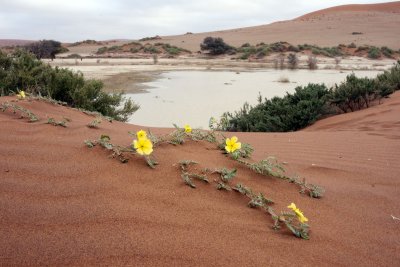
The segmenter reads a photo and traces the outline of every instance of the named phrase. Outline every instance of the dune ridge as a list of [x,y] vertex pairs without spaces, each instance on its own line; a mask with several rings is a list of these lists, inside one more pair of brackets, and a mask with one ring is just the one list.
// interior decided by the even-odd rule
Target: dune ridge
[[[236,46],[240,46],[245,43],[249,43],[253,45],[263,42],[266,43],[271,43],[283,41],[296,45],[304,44],[306,43],[321,46],[336,46],[339,44],[347,44],[354,43],[358,46],[366,45],[383,46],[387,46],[393,49],[400,49],[400,44],[398,36],[400,35],[400,1],[386,3],[358,5],[351,5],[339,6],[312,12],[291,20],[281,21],[263,25],[201,33],[188,34],[171,36],[162,36],[162,40],[157,40],[164,42],[197,52],[200,48],[199,45],[206,36],[221,37],[229,44]],[[363,33],[353,36],[353,32]]]
[[[85,126],[95,118],[73,109],[37,101],[20,101],[16,103],[30,110],[41,118],[38,122],[31,123],[8,111],[0,113],[0,157],[0,235],[0,265],[115,265],[122,266],[189,265],[204,266],[249,265],[256,266],[267,265],[374,266],[396,265],[400,260],[399,222],[390,216],[399,217],[400,185],[399,176],[400,140],[400,93],[396,92],[382,104],[360,111],[325,119],[302,131],[290,133],[235,133],[241,141],[249,143],[256,149],[252,159],[257,160],[272,155],[285,162],[289,174],[296,173],[310,181],[326,188],[325,196],[318,200],[299,194],[297,187],[284,181],[256,175],[237,163],[223,156],[213,145],[203,142],[188,142],[181,146],[163,145],[155,149],[154,155],[161,164],[154,170],[148,168],[142,158],[133,157],[126,165],[108,157],[109,153],[98,147],[89,150],[82,142],[86,139],[97,139],[102,134],[108,134],[115,144],[128,145],[133,141],[127,132],[147,128],[118,122],[103,121],[96,130]],[[308,242],[298,239],[285,230],[277,231],[271,230],[272,220],[262,212],[245,207],[248,200],[233,192],[219,192],[214,186],[196,182],[198,189],[191,189],[183,183],[176,163],[184,158],[199,161],[198,168],[209,167],[238,168],[238,174],[233,183],[243,183],[277,202],[273,206],[276,211],[285,210],[288,204],[295,202],[310,220],[311,238]],[[71,119],[66,128],[53,126],[45,123],[50,116],[60,121],[63,117]],[[156,134],[168,133],[171,129],[154,128]],[[0,103],[11,101],[15,97],[0,97]]]
[[344,12],[373,12],[396,13],[400,13],[400,1],[392,2],[373,4],[358,4],[342,5],[328,8],[309,13],[299,17],[295,20],[305,20],[323,16],[325,15]]

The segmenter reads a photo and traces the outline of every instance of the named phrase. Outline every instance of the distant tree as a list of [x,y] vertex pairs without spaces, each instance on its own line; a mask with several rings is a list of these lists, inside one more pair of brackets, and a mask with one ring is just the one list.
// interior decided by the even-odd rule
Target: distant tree
[[25,48],[30,52],[34,54],[38,59],[47,58],[54,59],[56,54],[68,51],[69,50],[64,47],[62,47],[61,43],[57,41],[51,40],[43,40],[36,42],[26,45]]
[[296,54],[292,53],[290,53],[287,58],[288,60],[288,64],[290,69],[296,69],[298,65],[299,61],[299,60]]
[[218,37],[217,38],[211,37],[206,37],[200,45],[201,50],[205,50],[210,52],[209,53],[213,55],[217,55],[224,54],[232,50],[234,48],[224,42],[222,38]]

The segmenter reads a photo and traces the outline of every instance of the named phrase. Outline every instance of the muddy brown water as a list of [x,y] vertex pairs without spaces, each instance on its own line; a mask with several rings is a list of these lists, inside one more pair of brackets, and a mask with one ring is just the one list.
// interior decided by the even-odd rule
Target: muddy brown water
[[[161,74],[157,80],[144,84],[151,87],[147,93],[133,94],[126,95],[140,105],[140,109],[130,117],[129,122],[138,125],[156,127],[172,127],[173,123],[181,126],[188,124],[195,128],[208,129],[208,124],[210,117],[218,118],[226,111],[232,112],[241,108],[246,101],[254,106],[260,93],[263,97],[271,98],[275,96],[284,96],[287,92],[292,94],[297,86],[304,86],[310,83],[325,83],[328,87],[345,80],[346,76],[354,72],[357,77],[374,77],[381,71],[367,71],[311,70],[264,70],[260,71],[237,72],[233,71],[172,71]],[[290,81],[281,82],[286,79]]]

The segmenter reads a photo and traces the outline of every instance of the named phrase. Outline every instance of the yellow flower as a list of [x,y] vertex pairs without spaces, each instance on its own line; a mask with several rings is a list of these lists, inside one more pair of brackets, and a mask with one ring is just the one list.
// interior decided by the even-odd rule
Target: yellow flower
[[302,223],[307,222],[308,220],[303,214],[296,206],[294,203],[292,203],[287,207],[291,209],[292,209],[298,218],[298,220]]
[[191,133],[192,131],[192,129],[187,123],[184,127],[186,133]]
[[233,138],[228,138],[226,139],[226,143],[225,150],[229,153],[231,153],[241,148],[241,143],[236,141],[238,141],[238,138],[235,136],[231,137]]
[[145,138],[141,138],[143,139],[135,140],[133,141],[133,145],[136,150],[138,154],[143,155],[149,155],[151,154],[153,150],[153,146],[152,142],[149,139]]
[[20,91],[18,95],[17,93],[17,97],[23,99],[26,97],[25,92],[24,91]]
[[137,132],[137,136],[138,140],[145,139],[147,139],[147,135],[146,131],[142,130],[141,130]]

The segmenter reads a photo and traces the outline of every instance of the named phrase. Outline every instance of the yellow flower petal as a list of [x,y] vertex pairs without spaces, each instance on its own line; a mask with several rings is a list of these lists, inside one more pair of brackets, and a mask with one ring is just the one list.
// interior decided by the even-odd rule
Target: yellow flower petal
[[147,135],[146,131],[142,130],[141,130],[137,132],[137,137],[139,140],[142,139],[147,139]]
[[226,143],[225,150],[229,153],[231,153],[241,148],[241,143],[236,141],[238,141],[238,138],[235,136],[231,137],[233,138],[227,138],[225,142]]
[[293,210],[297,217],[300,222],[303,223],[308,221],[308,218],[305,217],[300,209],[298,209],[294,203],[292,203],[287,207]]
[[152,142],[149,139],[145,138],[147,139],[141,138],[143,139],[136,140],[135,139],[133,143],[135,150],[136,148],[136,152],[141,155],[150,155],[153,151],[153,146]]
[[138,144],[137,140],[134,140],[133,143],[134,148],[137,149],[138,148]]
[[292,203],[287,207],[293,210],[296,210],[297,209],[295,204],[293,203]]
[[227,138],[225,144],[226,142],[226,144],[228,147],[231,143],[230,138]]
[[234,151],[241,148],[241,143],[239,142],[237,143],[236,143],[233,145]]
[[186,124],[184,127],[186,133],[188,133],[192,132],[192,128],[188,125]]

